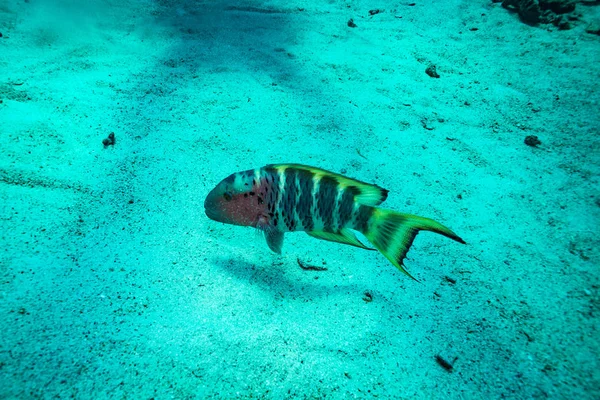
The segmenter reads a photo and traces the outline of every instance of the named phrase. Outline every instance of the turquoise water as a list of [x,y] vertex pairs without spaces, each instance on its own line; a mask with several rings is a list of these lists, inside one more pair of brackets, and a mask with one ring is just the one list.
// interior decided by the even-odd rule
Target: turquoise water
[[[0,0],[0,230],[0,399],[64,398],[197,399],[387,398],[400,399],[596,399],[600,397],[600,344],[598,340],[600,293],[598,230],[600,212],[599,165],[600,41],[593,28],[600,20],[600,7],[579,2],[569,24],[525,25],[517,12],[490,1],[368,2],[149,1]],[[287,233],[281,256],[270,251],[262,235],[251,228],[223,224],[206,218],[203,205],[207,193],[229,174],[273,163],[302,163],[329,170],[390,190],[384,207],[441,221],[467,242],[465,246],[426,231],[416,237],[404,265],[418,283],[404,275],[377,252],[319,240],[302,233]]]

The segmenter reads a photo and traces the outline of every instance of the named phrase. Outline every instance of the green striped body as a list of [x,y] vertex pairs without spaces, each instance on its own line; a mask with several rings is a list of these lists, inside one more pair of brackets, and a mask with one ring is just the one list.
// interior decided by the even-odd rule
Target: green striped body
[[345,229],[354,229],[363,232],[374,209],[365,204],[376,205],[384,201],[387,196],[388,191],[379,187],[348,179],[323,170],[297,165],[281,165],[279,166],[268,166],[255,171],[259,181],[266,194],[266,201],[269,212],[273,214],[274,224],[281,232],[304,231],[308,232],[319,231],[334,233],[338,233]]

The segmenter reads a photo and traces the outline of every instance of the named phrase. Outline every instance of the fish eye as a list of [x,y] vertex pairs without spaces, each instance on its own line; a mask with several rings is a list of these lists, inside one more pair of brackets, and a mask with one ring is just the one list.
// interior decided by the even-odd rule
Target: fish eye
[[232,196],[230,192],[226,192],[223,194],[223,198],[227,201],[228,201],[232,200]]

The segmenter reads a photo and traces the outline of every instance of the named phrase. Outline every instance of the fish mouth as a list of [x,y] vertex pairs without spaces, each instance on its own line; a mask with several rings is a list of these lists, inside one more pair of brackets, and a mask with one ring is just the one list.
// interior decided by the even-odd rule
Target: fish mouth
[[214,205],[214,202],[211,201],[210,196],[208,196],[205,201],[204,205],[205,211],[205,213],[210,219],[219,221],[219,214],[220,214],[216,209]]
[[206,199],[204,204],[205,212],[206,216],[210,219],[218,222],[227,223],[226,219],[214,200],[214,196],[209,195]]
[[207,196],[204,203],[205,213],[207,217],[213,220],[221,222],[220,214],[217,210],[215,205],[216,203],[216,197],[212,190]]
[[210,208],[206,208],[205,206],[205,212],[206,216],[212,220],[214,220],[220,222],[224,222],[222,218],[219,214],[219,213],[214,210]]

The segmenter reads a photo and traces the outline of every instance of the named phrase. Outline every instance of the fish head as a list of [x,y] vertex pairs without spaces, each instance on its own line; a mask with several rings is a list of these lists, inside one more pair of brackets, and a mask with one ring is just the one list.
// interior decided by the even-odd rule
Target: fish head
[[258,183],[255,177],[254,170],[235,173],[224,179],[213,189],[209,193],[206,198],[204,204],[206,214],[210,219],[228,224],[247,226],[256,226],[258,220],[266,208],[258,193]]

